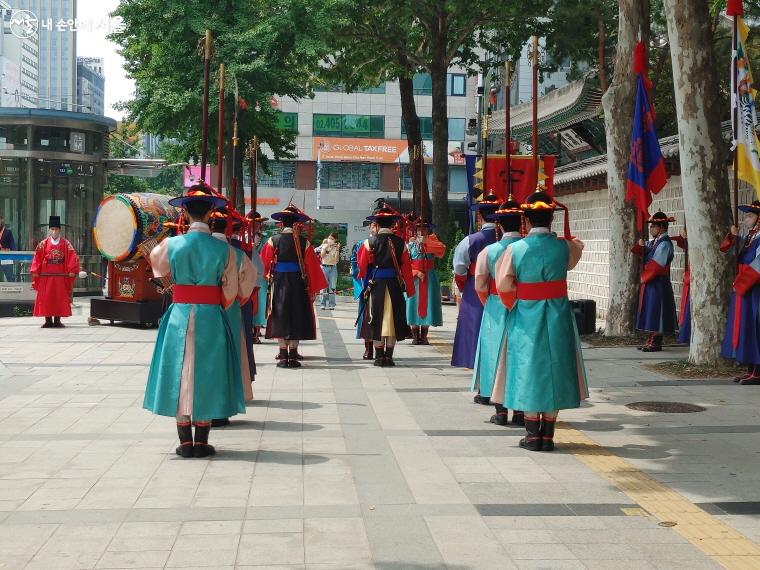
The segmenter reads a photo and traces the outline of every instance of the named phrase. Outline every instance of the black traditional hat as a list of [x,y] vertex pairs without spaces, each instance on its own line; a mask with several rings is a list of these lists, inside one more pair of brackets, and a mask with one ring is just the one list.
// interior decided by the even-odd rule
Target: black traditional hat
[[555,210],[557,207],[556,201],[546,191],[536,191],[527,198],[526,202],[520,206],[523,211],[551,210]]
[[520,203],[513,199],[512,195],[510,194],[509,198],[499,206],[499,208],[490,216],[493,220],[511,216],[522,215],[522,211]]
[[656,225],[661,224],[666,224],[671,223],[676,221],[675,218],[667,216],[666,214],[661,211],[658,211],[651,216],[647,223]]
[[282,211],[271,214],[271,219],[279,221],[287,221],[291,220],[304,223],[313,219],[293,204],[291,203],[282,210]]
[[754,200],[751,204],[747,205],[739,205],[738,208],[741,211],[747,213],[752,213],[760,215],[760,200]]
[[232,225],[233,229],[238,230],[245,220],[236,212],[231,212],[227,207],[223,207],[216,210],[211,213],[209,221],[213,228],[227,227],[228,220]]
[[266,217],[262,217],[260,213],[257,211],[253,211],[253,210],[247,213],[246,215],[246,219],[250,222],[257,222],[262,223],[267,220],[270,219]]
[[60,216],[54,216],[52,214],[49,218],[49,224],[48,224],[50,228],[61,228],[61,225]]
[[398,220],[403,217],[400,213],[393,208],[387,204],[383,204],[383,205],[376,209],[373,213],[365,219],[371,222],[378,221],[382,219],[389,220]]
[[220,208],[226,206],[228,202],[227,199],[220,195],[209,185],[200,180],[199,182],[188,188],[182,196],[176,197],[169,200],[169,204],[176,207],[181,207],[190,202],[199,201],[207,202],[211,204],[213,208]]

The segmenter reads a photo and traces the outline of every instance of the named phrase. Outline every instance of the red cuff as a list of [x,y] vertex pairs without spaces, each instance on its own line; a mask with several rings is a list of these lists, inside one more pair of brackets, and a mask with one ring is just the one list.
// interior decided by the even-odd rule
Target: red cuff
[[742,266],[734,281],[733,286],[734,290],[741,295],[744,295],[750,291],[760,280],[760,272],[755,271],[754,269],[748,266]]
[[687,244],[687,240],[678,234],[677,236],[675,236],[671,237],[671,240],[677,244],[679,248],[683,249],[687,249],[688,245]]
[[455,275],[454,278],[456,284],[460,291],[460,292],[464,292],[465,285],[468,277],[468,275]]
[[476,290],[477,295],[482,305],[486,306],[485,305],[489,296],[489,295],[488,291],[484,291]]
[[729,232],[726,235],[720,245],[720,251],[725,253],[734,245],[736,240],[736,236],[735,236]]
[[631,248],[631,252],[635,254],[636,255],[642,255],[644,252],[644,247],[637,243]]
[[653,280],[654,278],[668,274],[668,268],[660,265],[654,261],[648,261],[644,266],[641,276],[640,283],[647,283]]

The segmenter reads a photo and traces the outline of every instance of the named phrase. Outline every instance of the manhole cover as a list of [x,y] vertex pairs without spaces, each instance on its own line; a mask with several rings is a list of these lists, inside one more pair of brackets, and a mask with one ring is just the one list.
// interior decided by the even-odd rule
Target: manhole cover
[[690,413],[701,412],[707,410],[704,407],[697,405],[685,403],[673,402],[644,401],[631,403],[626,406],[631,409],[642,411],[666,413]]

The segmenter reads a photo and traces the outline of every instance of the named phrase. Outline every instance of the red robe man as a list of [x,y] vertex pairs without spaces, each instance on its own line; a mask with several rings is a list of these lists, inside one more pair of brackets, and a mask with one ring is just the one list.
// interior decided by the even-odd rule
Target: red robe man
[[70,242],[61,237],[60,216],[51,216],[49,222],[49,236],[37,245],[31,266],[32,286],[37,292],[33,313],[34,316],[45,317],[45,322],[41,328],[64,328],[61,317],[71,317],[71,296],[74,280],[79,270],[79,263],[77,254]]

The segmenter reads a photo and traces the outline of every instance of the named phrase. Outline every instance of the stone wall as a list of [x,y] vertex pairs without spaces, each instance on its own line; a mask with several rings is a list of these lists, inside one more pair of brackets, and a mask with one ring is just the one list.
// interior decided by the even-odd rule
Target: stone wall
[[[609,285],[609,211],[608,190],[605,188],[600,190],[564,195],[559,194],[558,199],[570,209],[571,232],[585,243],[584,255],[577,267],[568,274],[568,284],[570,299],[591,299],[597,302],[597,315],[599,319],[604,319],[608,305]],[[669,226],[669,235],[676,236],[683,229],[684,215],[680,176],[672,176],[663,190],[655,196],[649,213],[653,213],[660,209],[677,220]],[[674,259],[671,269],[671,277],[676,298],[676,306],[680,308],[680,299],[685,258],[684,252],[676,246]],[[752,189],[742,183],[740,187],[740,203],[747,203],[754,199]],[[554,231],[561,232],[561,219],[554,224]],[[632,237],[627,240],[632,244]]]

